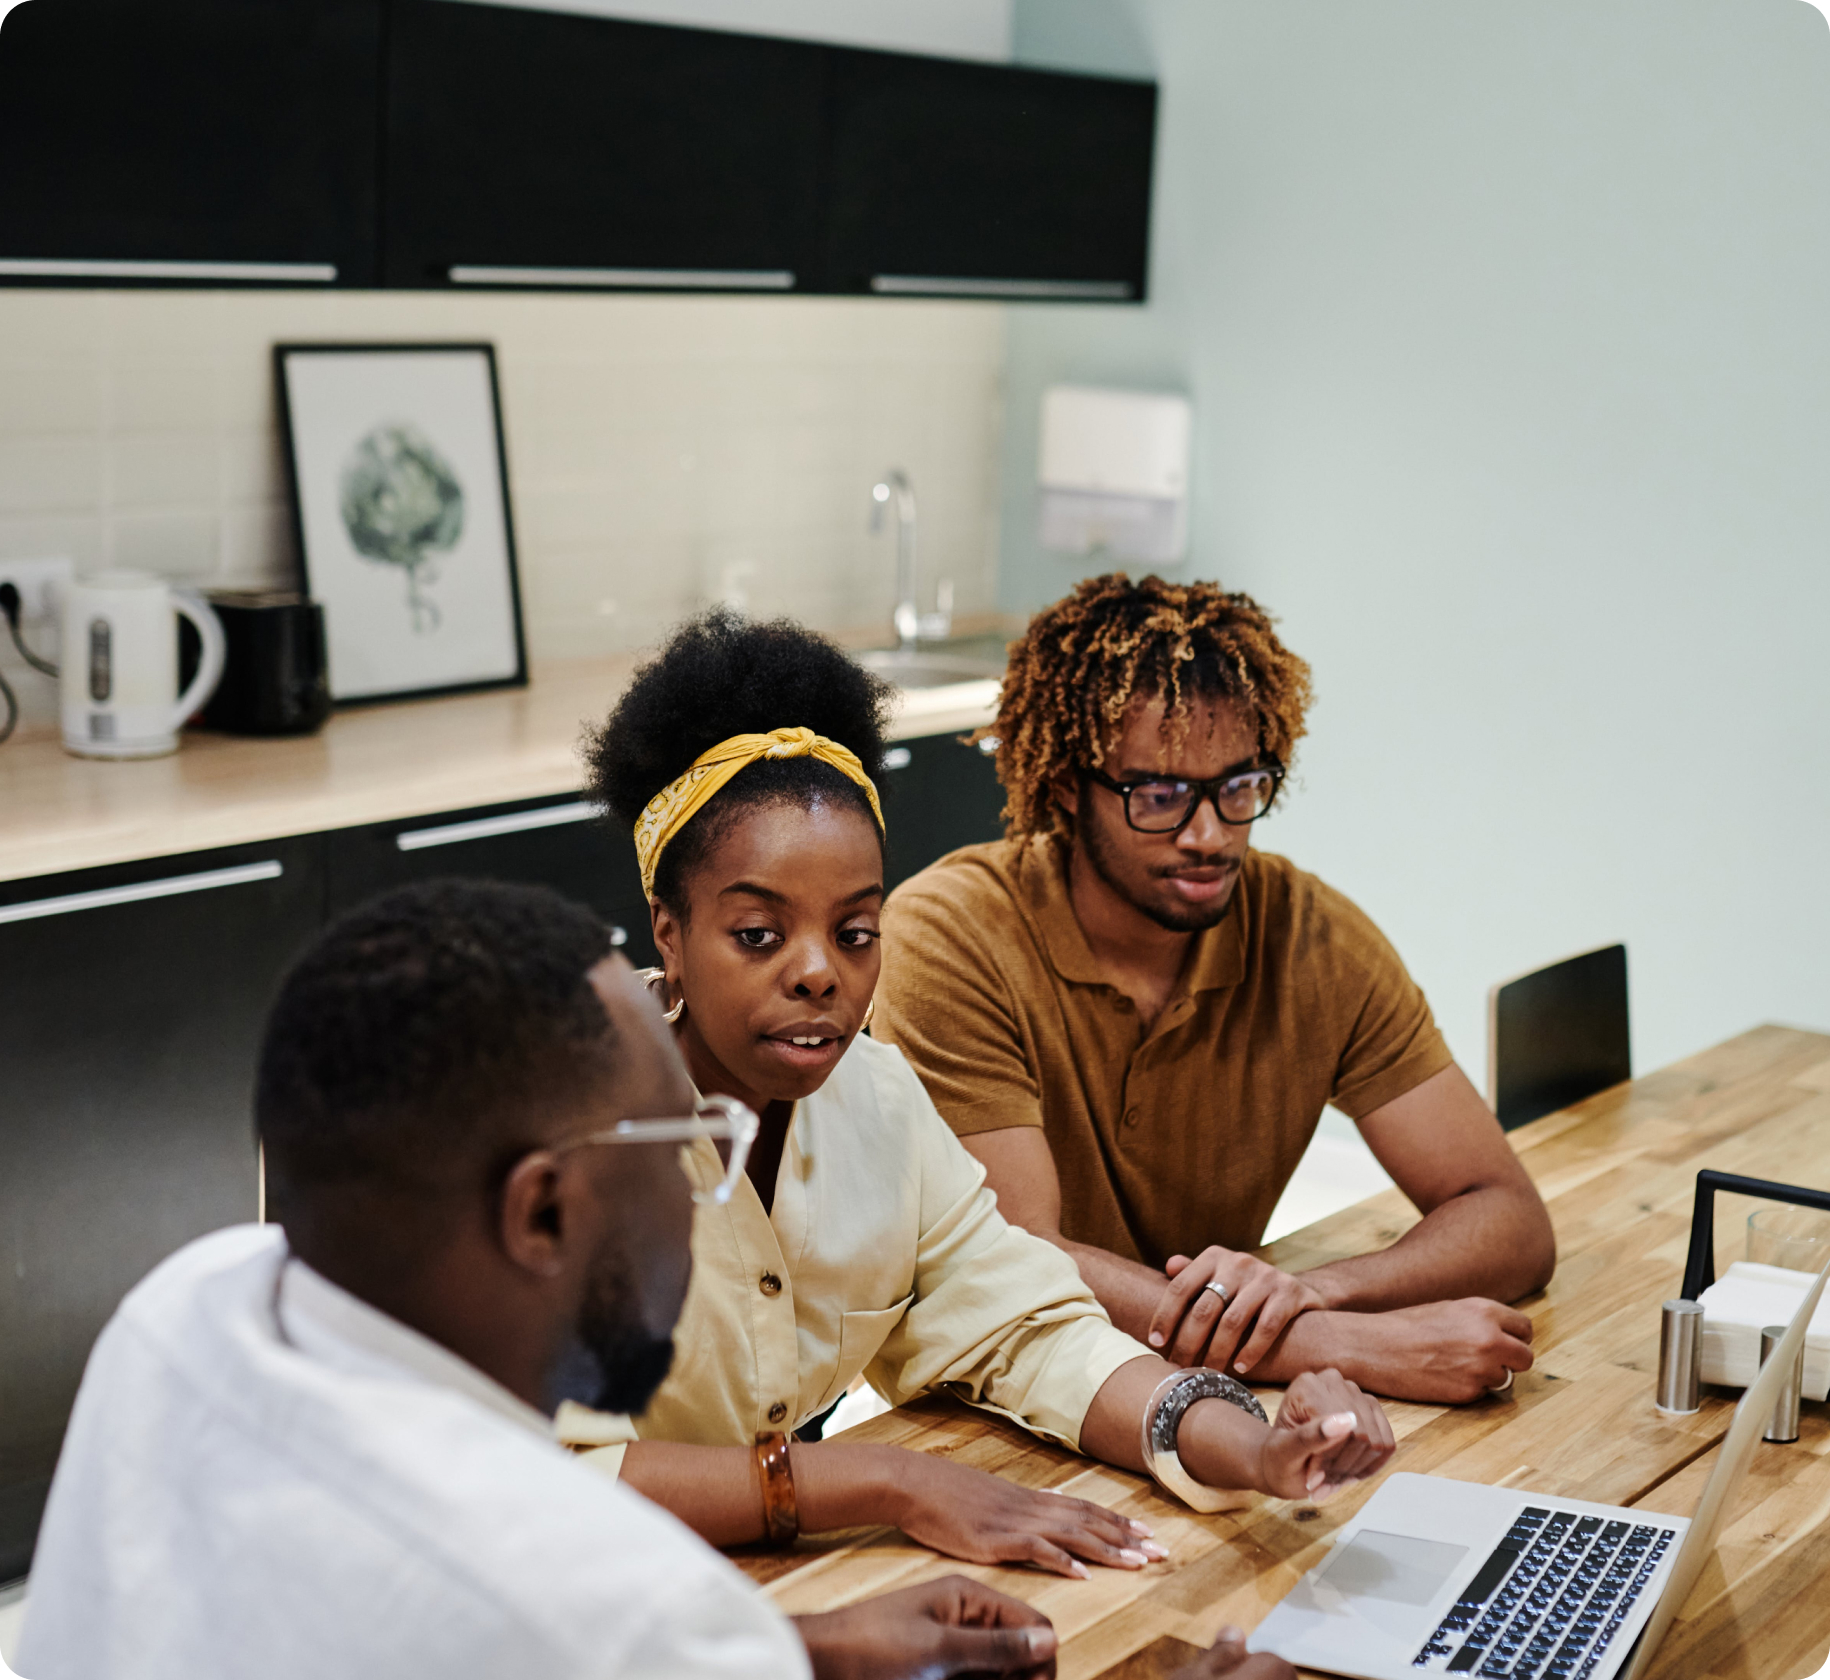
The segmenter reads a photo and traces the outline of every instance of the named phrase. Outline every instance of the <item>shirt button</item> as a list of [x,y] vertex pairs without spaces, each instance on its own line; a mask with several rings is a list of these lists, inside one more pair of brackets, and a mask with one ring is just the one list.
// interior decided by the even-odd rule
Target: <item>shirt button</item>
[[1133,1107],[1126,1110],[1123,1117],[1123,1121],[1126,1126],[1133,1127],[1137,1125],[1141,1117],[1140,1109]]
[[781,1279],[773,1273],[765,1272],[760,1279],[760,1290],[766,1296],[773,1297],[780,1294],[782,1287]]
[[778,1401],[771,1406],[767,1414],[768,1420],[772,1423],[781,1423],[785,1418],[787,1409],[784,1403]]

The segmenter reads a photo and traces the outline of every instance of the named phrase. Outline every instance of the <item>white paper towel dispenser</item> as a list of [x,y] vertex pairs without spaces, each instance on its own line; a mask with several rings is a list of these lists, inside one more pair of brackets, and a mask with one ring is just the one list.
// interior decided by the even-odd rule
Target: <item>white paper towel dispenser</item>
[[1081,555],[1104,550],[1116,559],[1167,565],[1183,561],[1187,551],[1187,492],[1193,409],[1186,398],[1176,395],[1057,384],[1043,393],[1040,459],[1040,541],[1045,548]]

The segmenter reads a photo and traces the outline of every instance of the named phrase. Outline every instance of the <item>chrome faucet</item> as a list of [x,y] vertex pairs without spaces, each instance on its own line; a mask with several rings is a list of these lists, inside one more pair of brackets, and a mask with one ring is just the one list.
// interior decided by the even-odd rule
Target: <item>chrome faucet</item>
[[885,509],[894,498],[897,527],[896,560],[896,603],[893,620],[898,649],[912,651],[920,639],[944,639],[950,634],[954,593],[952,579],[941,579],[937,587],[937,610],[929,614],[920,613],[917,594],[916,505],[914,492],[908,475],[900,469],[891,469],[873,486],[870,528],[874,534],[882,529]]

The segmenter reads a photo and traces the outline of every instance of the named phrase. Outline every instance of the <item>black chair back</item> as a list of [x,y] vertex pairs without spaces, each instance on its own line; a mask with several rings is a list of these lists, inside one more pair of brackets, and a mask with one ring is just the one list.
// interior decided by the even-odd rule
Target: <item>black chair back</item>
[[1489,1099],[1504,1128],[1510,1130],[1631,1078],[1627,964],[1625,944],[1615,944],[1578,955],[1495,986],[1489,994]]

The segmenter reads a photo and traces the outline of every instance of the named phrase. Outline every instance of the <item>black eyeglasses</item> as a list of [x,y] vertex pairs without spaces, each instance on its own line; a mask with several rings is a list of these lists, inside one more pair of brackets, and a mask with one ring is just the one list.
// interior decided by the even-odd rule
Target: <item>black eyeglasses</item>
[[1085,769],[1085,777],[1123,797],[1128,825],[1136,831],[1157,834],[1176,834],[1191,821],[1203,800],[1211,800],[1222,823],[1243,827],[1268,813],[1286,774],[1282,765],[1274,763],[1218,778],[1202,780],[1155,778],[1121,783],[1095,769]]

